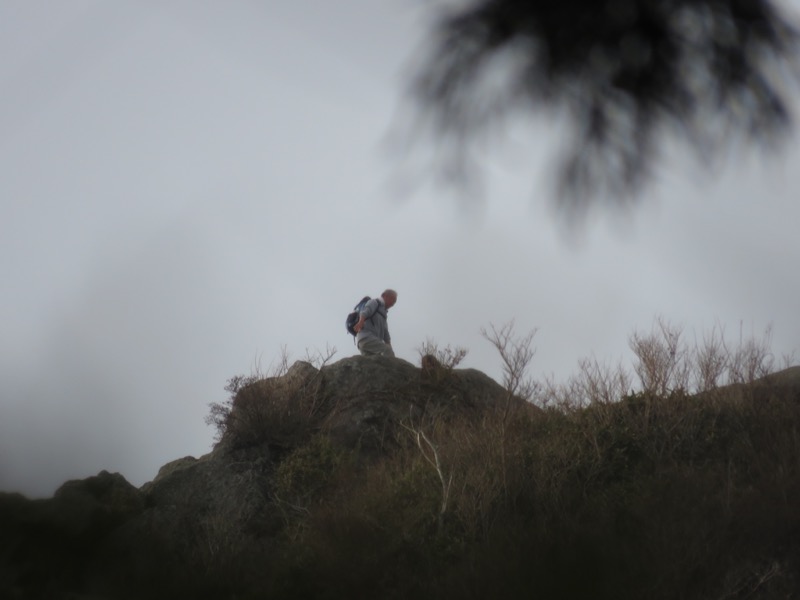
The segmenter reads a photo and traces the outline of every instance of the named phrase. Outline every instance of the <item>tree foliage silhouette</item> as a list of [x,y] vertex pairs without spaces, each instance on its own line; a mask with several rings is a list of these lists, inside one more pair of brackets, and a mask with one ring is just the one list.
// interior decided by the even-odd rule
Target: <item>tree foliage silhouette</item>
[[571,128],[558,162],[557,181],[561,206],[579,212],[600,196],[618,200],[634,199],[652,175],[652,168],[668,136],[675,136],[696,150],[700,159],[708,159],[736,137],[769,148],[781,141],[791,121],[788,108],[789,82],[797,80],[796,58],[798,30],[775,4],[766,0],[477,0],[448,9],[436,23],[427,53],[413,80],[412,92],[435,139],[452,142],[453,157],[463,158],[465,150],[501,119],[520,114],[566,114]]

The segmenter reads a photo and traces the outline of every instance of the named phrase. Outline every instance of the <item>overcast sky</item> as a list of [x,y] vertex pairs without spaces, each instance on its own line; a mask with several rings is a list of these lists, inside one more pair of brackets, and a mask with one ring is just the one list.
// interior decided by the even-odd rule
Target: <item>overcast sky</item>
[[412,195],[397,193],[398,182],[411,183],[416,172],[388,150],[393,134],[405,127],[403,87],[423,30],[426,3],[413,0],[320,0],[116,2],[99,0],[0,3],[0,309],[0,489],[45,497],[67,479],[88,477],[104,469],[121,473],[137,487],[154,477],[162,463],[211,451],[214,431],[204,423],[209,403],[223,401],[228,378],[270,368],[286,345],[292,359],[333,345],[339,359],[357,353],[343,319],[359,298],[393,286],[400,294],[389,320],[397,355],[415,363],[425,338],[470,349],[464,364],[500,378],[499,360],[479,329],[514,318],[520,334],[538,327],[532,376],[567,379],[583,356],[630,364],[629,336],[661,315],[696,336],[721,322],[730,336],[759,335],[772,323],[772,349],[779,356],[800,348],[800,201],[800,150],[795,138],[780,159],[735,153],[716,173],[705,173],[679,158],[665,162],[638,209],[629,215],[592,215],[580,234],[566,235],[550,209],[547,153],[556,134],[543,119],[531,132],[487,156],[485,196],[468,210],[455,192],[421,184]]

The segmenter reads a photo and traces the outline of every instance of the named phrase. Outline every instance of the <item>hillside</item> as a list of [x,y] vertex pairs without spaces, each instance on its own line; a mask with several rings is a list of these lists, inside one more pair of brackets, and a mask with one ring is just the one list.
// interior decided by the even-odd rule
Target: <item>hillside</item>
[[210,418],[221,434],[213,451],[203,457],[184,457],[163,466],[154,480],[137,489],[118,474],[107,473],[64,484],[51,499],[33,501],[16,494],[0,494],[0,598],[460,598],[800,598],[800,366],[751,383],[728,386],[694,395],[640,393],[582,407],[535,408],[477,370],[449,368],[431,361],[424,370],[400,359],[351,357],[319,368],[298,361],[282,377],[232,379],[230,404],[213,406]]

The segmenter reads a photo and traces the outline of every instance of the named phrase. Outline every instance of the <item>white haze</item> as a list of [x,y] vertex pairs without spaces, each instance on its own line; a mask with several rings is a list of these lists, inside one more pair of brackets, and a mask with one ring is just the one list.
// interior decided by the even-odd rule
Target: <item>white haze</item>
[[628,337],[634,329],[647,330],[657,314],[683,326],[690,337],[723,323],[730,337],[759,335],[772,323],[772,347],[778,357],[799,347],[800,244],[798,240],[800,159],[795,139],[781,158],[763,162],[743,152],[712,174],[677,159],[664,163],[657,182],[636,211],[626,215],[594,214],[574,239],[557,226],[547,194],[547,154],[556,132],[542,122],[529,143],[486,160],[486,195],[469,209],[451,192],[425,184],[411,196],[398,196],[394,183],[403,180],[387,141],[404,114],[403,85],[424,25],[424,8],[410,0],[220,2],[196,1],[110,3],[98,0],[3,3],[0,7],[0,270],[3,284],[0,344],[0,489],[45,497],[65,481],[108,469],[141,486],[171,459],[209,452],[215,432],[204,423],[209,403],[223,401],[228,377],[269,369],[285,345],[293,359],[335,345],[337,359],[357,353],[342,321],[358,298],[393,286],[400,294],[389,320],[398,355],[414,363],[425,339],[470,349],[464,364],[501,378],[499,360],[479,329],[514,319],[519,333],[537,328],[532,376],[566,378],[583,356],[630,364]]

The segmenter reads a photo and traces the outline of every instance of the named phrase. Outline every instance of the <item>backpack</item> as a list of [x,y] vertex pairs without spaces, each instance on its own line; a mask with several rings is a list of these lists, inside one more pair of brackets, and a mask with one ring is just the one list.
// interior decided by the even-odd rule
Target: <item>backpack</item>
[[354,308],[354,310],[347,315],[346,322],[346,326],[347,332],[356,337],[357,333],[354,329],[354,327],[359,320],[361,310],[363,309],[367,302],[371,299],[369,296],[365,296],[358,303]]

